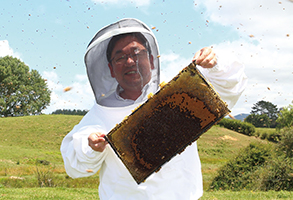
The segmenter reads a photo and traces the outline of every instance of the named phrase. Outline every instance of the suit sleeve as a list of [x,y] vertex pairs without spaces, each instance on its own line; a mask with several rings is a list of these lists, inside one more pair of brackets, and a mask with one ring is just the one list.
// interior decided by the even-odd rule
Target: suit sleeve
[[75,126],[71,132],[66,135],[62,142],[60,150],[64,161],[64,165],[67,173],[70,177],[75,178],[91,176],[99,170],[107,155],[109,149],[107,146],[103,152],[97,152],[91,149],[91,148],[88,144],[88,137],[91,133],[96,132],[100,132],[105,133],[101,125],[90,125],[93,124],[99,124],[95,118],[88,113],[79,124]]
[[234,106],[243,92],[247,84],[247,77],[244,71],[245,68],[243,64],[237,60],[237,58],[230,54],[228,58],[223,55],[217,54],[218,64],[214,68],[210,69],[199,67],[199,69],[201,72],[212,85],[219,94],[223,100],[228,104],[228,108],[231,110]]

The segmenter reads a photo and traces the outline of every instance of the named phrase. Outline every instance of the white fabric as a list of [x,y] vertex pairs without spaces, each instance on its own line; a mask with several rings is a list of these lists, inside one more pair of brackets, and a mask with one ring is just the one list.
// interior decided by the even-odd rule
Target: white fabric
[[209,81],[215,89],[220,95],[223,100],[227,103],[230,110],[234,107],[240,96],[244,90],[247,84],[247,78],[244,72],[245,67],[242,63],[238,61],[236,57],[232,54],[226,55],[216,51],[217,58],[217,64],[213,69],[209,69],[198,67],[201,72]]
[[[108,144],[106,148],[102,153],[94,152],[88,145],[87,137],[93,132],[102,132],[106,133],[110,130],[134,109],[139,105],[137,104],[123,108],[113,107],[104,107],[96,104],[82,120],[63,140],[61,148],[66,170],[69,176],[73,178],[83,177],[92,175],[100,169],[100,177],[99,196],[101,200],[115,199],[116,200],[128,199],[151,200],[168,199],[172,200],[185,199],[198,199],[202,194],[202,179],[200,161],[198,156],[196,143],[190,146],[182,153],[174,158],[163,166],[160,171],[151,175],[145,182],[138,185]],[[90,168],[93,172],[87,172]]]
[[[100,174],[99,196],[101,200],[132,200],[194,200],[200,198],[203,193],[201,167],[200,160],[198,154],[196,142],[186,148],[181,154],[177,155],[162,167],[159,172],[152,174],[145,182],[138,185],[134,180],[119,158],[118,158],[108,144],[102,153],[93,151],[88,145],[88,136],[94,132],[101,132],[107,134],[115,125],[119,123],[127,116],[141,103],[146,100],[149,90],[145,91],[140,98],[142,102],[136,102],[132,105],[123,107],[110,107],[102,106],[96,103],[81,121],[64,139],[61,146],[61,151],[64,161],[66,171],[70,177],[75,178],[84,177],[92,175],[100,170]],[[215,69],[199,69],[214,86],[224,100],[228,102],[230,109],[234,105],[243,91],[245,85],[247,80],[244,71],[244,66],[238,62],[234,61],[227,64],[219,56],[219,64]],[[106,74],[97,73],[91,76],[97,79]],[[88,54],[90,51],[86,55],[86,63],[92,63]],[[105,92],[109,94],[113,93],[113,88],[110,89]],[[90,45],[90,48],[96,48],[102,50],[102,47],[94,47]],[[101,97],[96,95],[97,101]],[[120,99],[110,97],[116,101]],[[94,90],[100,87],[93,87]],[[96,94],[101,92],[95,91]],[[108,69],[104,66],[104,70]]]
[[116,91],[104,98],[100,98],[98,102],[99,105],[110,107],[122,107],[127,106],[138,103],[145,102],[148,98],[148,94],[153,93],[153,88],[155,87],[151,85],[155,84],[153,83],[152,82],[147,84],[143,87],[141,96],[135,100],[127,99],[125,99],[120,96],[119,95],[122,90],[123,92],[123,90],[118,84]]

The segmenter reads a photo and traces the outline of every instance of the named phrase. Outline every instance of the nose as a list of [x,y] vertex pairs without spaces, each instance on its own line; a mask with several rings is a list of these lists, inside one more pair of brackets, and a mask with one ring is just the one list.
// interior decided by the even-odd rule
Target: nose
[[126,64],[129,64],[127,65],[135,63],[135,59],[130,55],[127,55],[126,62]]

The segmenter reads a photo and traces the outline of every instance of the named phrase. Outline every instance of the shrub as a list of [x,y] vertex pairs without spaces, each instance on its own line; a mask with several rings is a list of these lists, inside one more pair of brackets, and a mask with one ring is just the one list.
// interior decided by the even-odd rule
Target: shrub
[[251,124],[247,122],[243,122],[239,120],[234,120],[226,118],[223,118],[218,124],[228,129],[241,133],[246,135],[251,136],[253,135],[255,131],[255,127]]
[[253,143],[241,151],[240,152],[237,157],[233,159],[220,169],[217,176],[215,177],[210,186],[211,189],[216,190],[240,190],[249,187],[253,185],[251,175],[261,167],[268,159],[270,155],[271,144],[261,144]]
[[268,133],[267,132],[263,132],[262,134],[261,132],[260,138],[263,139],[263,140],[268,138]]
[[256,178],[254,182],[255,184],[255,188],[266,191],[271,190],[279,191],[284,190],[286,190],[293,191],[293,172],[292,163],[293,165],[292,159],[281,156],[280,157],[276,156],[272,159],[270,159],[260,172],[257,174],[259,174]]
[[[281,128],[288,127],[288,128],[292,127],[293,123],[293,105],[291,104],[289,104],[289,106],[283,108],[278,115],[278,118],[276,122],[278,123],[278,126],[276,126],[280,129]],[[293,104],[293,101],[292,102]]]
[[265,144],[252,144],[240,151],[238,155],[219,170],[218,174],[214,179],[210,187],[212,190],[239,190],[243,189],[256,190],[265,190],[263,191],[274,190],[276,191],[285,190],[293,191],[293,128],[287,128],[279,132],[268,133],[266,131],[262,133],[262,137],[267,136],[268,138],[279,137],[280,141],[276,144],[271,143]]
[[279,131],[275,129],[269,128],[256,128],[256,132],[254,134],[255,137],[259,137],[259,138],[264,140],[267,139],[267,140],[272,142],[277,143],[281,140],[281,135]]
[[284,151],[286,155],[286,157],[293,158],[293,127],[289,128],[285,128],[281,130],[280,131],[281,136],[280,137],[280,142],[278,144],[278,148],[279,146],[280,150]]
[[255,137],[260,137],[261,136],[261,132],[257,130],[256,130],[254,134]]
[[281,135],[277,132],[276,131],[268,133],[267,137],[267,141],[268,140],[272,142],[275,142],[276,143],[280,141],[281,137]]
[[50,167],[49,168],[39,167],[36,164],[36,174],[38,182],[39,187],[55,187],[54,180],[55,180],[55,176],[53,172],[54,168]]

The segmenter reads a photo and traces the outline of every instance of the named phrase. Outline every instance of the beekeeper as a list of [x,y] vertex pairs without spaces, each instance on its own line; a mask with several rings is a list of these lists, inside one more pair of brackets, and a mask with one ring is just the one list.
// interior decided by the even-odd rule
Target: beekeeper
[[[94,93],[96,102],[92,108],[64,139],[61,146],[61,151],[64,161],[66,172],[70,177],[75,178],[90,176],[98,172],[100,177],[99,196],[101,200],[121,200],[125,199],[142,200],[167,200],[188,200],[201,198],[203,192],[201,166],[196,142],[186,148],[181,154],[174,157],[157,172],[148,177],[144,183],[137,184],[121,161],[107,143],[103,137],[117,124],[130,114],[140,104],[147,100],[148,94],[158,92],[160,80],[160,71],[159,52],[157,42],[151,30],[143,23],[135,19],[123,19],[101,29],[90,42],[85,55],[85,62],[90,83]],[[244,89],[246,82],[243,65],[236,61],[229,60],[215,54],[211,48],[203,48],[194,55],[197,64],[201,66],[200,70],[213,85],[224,101],[228,103],[230,109],[234,106]]]

